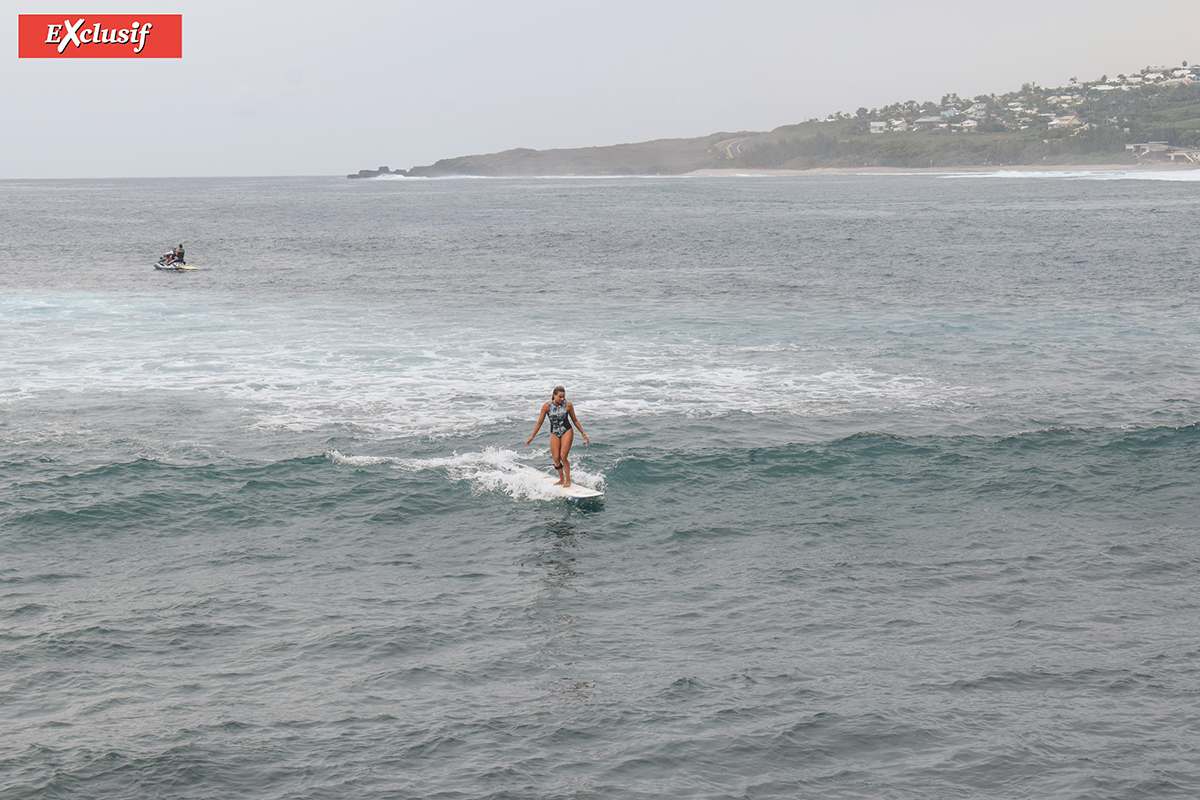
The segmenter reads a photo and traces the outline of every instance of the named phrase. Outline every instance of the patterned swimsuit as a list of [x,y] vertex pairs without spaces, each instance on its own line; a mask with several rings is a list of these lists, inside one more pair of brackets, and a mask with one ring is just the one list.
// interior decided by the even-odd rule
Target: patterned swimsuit
[[568,415],[567,406],[565,402],[560,407],[551,402],[547,413],[550,423],[550,434],[556,437],[561,437],[572,427]]

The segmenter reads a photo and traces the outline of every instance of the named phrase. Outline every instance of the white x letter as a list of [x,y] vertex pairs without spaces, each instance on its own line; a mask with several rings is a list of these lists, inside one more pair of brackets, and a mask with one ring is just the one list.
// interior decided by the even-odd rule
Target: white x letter
[[58,50],[60,54],[64,51],[69,42],[74,41],[77,48],[81,46],[80,40],[76,32],[77,32],[84,22],[85,18],[80,18],[73,26],[69,20],[64,20],[66,30],[65,37],[59,45]]

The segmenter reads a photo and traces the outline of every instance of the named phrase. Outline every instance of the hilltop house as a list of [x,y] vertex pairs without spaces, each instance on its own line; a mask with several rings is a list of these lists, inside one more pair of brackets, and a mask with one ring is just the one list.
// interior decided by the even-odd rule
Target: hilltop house
[[1082,125],[1083,121],[1075,114],[1070,114],[1055,118],[1048,123],[1050,128],[1064,128]]

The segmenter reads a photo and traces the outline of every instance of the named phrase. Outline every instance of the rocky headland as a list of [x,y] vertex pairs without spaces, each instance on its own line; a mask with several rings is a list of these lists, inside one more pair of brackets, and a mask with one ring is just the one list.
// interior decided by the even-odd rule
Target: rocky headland
[[1081,82],[1073,78],[1066,86],[1044,88],[1031,83],[1006,94],[964,98],[948,93],[938,102],[902,102],[876,109],[860,108],[853,114],[838,113],[765,132],[714,133],[707,136],[583,148],[540,150],[521,148],[488,154],[460,156],[405,170],[363,170],[347,177],[556,176],[675,175],[700,172],[837,169],[948,169],[974,167],[1130,166],[1144,164],[1200,165],[1200,67],[1188,67],[1185,61],[1181,67],[1147,67],[1136,74]]

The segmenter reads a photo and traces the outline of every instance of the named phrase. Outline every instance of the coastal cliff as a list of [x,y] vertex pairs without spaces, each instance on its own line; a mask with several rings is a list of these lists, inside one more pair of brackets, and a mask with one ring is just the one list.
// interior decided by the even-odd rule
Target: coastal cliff
[[459,175],[494,176],[582,175],[663,175],[680,174],[710,167],[713,162],[712,148],[721,138],[728,138],[728,134],[714,134],[709,136],[689,139],[665,139],[639,143],[569,149],[538,150],[519,148],[492,154],[464,156],[440,160],[432,165],[414,167],[406,172],[410,177],[438,177]]

